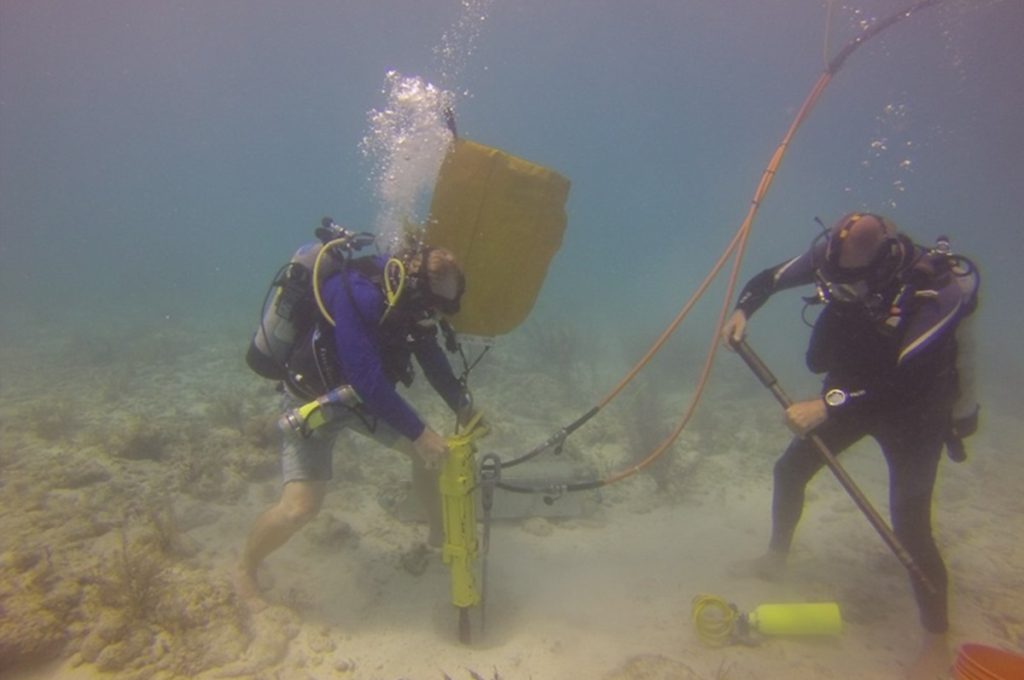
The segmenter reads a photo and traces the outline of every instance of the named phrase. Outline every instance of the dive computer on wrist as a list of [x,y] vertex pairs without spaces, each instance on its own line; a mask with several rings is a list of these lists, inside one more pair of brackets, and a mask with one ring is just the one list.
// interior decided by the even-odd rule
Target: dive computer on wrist
[[849,394],[842,389],[834,388],[827,391],[824,396],[825,403],[830,407],[839,407],[843,405],[847,402]]

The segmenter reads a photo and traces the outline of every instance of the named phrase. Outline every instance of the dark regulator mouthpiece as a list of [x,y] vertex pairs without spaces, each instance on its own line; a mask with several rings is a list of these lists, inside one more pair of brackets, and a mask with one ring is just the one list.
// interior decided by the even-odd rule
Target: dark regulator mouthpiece
[[315,230],[315,235],[321,242],[325,244],[331,241],[348,236],[348,232],[342,226],[335,223],[332,217],[326,216],[321,219],[321,226]]

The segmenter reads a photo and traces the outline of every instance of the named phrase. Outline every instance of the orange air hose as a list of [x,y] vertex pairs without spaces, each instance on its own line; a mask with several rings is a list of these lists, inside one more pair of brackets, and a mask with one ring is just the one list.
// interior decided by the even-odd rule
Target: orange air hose
[[620,382],[598,403],[601,408],[618,395],[669,338],[717,276],[730,256],[734,253],[733,264],[717,322],[694,393],[681,418],[668,436],[648,455],[640,463],[606,477],[603,483],[610,484],[635,474],[649,465],[658,458],[674,443],[691,419],[707,386],[719,344],[719,335],[730,309],[751,227],[763,199],[769,189],[788,146],[796,132],[814,106],[831,77],[831,73],[826,71],[820,77],[801,107],[787,132],[773,154],[763,173],[750,204],[746,217],[723,253],[693,294],[670,324],[641,359]]
[[[711,269],[671,322],[641,358],[611,390],[590,410],[543,444],[524,456],[503,465],[505,467],[525,461],[549,446],[557,445],[609,403],[624,389],[663,346],[705,293],[732,255],[733,264],[717,322],[694,393],[678,422],[666,438],[639,463],[610,474],[602,480],[565,485],[566,490],[590,489],[620,481],[642,470],[658,458],[674,443],[691,419],[707,386],[719,344],[719,335],[730,309],[747,243],[753,222],[793,137],[811,112],[833,76],[857,48],[886,28],[923,8],[940,3],[944,0],[920,0],[909,8],[901,10],[869,27],[845,45],[827,65],[809,92],[764,170],[751,200],[746,216],[733,237]],[[502,484],[504,489],[523,491],[529,490]]]

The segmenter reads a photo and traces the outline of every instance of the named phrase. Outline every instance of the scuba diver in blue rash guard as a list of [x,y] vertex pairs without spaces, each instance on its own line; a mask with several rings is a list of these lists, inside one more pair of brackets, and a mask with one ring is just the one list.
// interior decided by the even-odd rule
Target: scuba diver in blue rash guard
[[[381,284],[389,259],[381,255],[356,259],[347,270],[329,277],[322,286],[324,302],[335,323],[334,328],[322,326],[295,350],[285,383],[298,396],[314,398],[330,387],[345,383],[353,388],[366,412],[383,420],[410,441],[416,441],[426,428],[416,413],[395,390],[396,383],[411,385],[413,375],[409,357],[415,356],[430,384],[454,412],[465,406],[467,397],[436,340],[437,326],[436,312],[455,313],[461,293],[461,274],[448,250],[426,249],[421,257],[451,269],[452,275],[439,276],[423,291],[407,292],[389,309]],[[315,363],[316,375],[325,376],[327,380],[315,380],[312,391],[307,384]]]
[[[461,269],[451,252],[440,248],[418,247],[392,257],[370,256],[348,259],[340,268],[328,273],[319,286],[320,315],[288,344],[275,345],[275,329],[269,324],[275,304],[269,305],[246,358],[257,373],[283,382],[287,409],[281,423],[285,434],[282,452],[283,488],[279,501],[261,514],[252,527],[236,571],[236,591],[249,603],[259,602],[257,572],[261,562],[318,514],[332,473],[332,449],[339,433],[349,427],[409,456],[413,462],[413,488],[425,506],[429,524],[428,544],[437,547],[444,540],[436,469],[447,453],[446,439],[431,429],[396,391],[397,382],[409,385],[414,377],[410,358],[415,357],[431,386],[456,414],[461,425],[469,421],[475,413],[469,392],[455,375],[436,337],[440,316],[456,314],[465,284]],[[296,279],[308,282],[312,272],[308,270]],[[274,285],[288,286],[287,277],[279,277]],[[296,253],[298,259],[317,243]]]
[[821,397],[792,404],[785,412],[786,423],[797,435],[775,465],[771,537],[767,553],[738,571],[772,578],[782,572],[802,510],[806,485],[825,463],[806,435],[813,430],[836,455],[867,435],[878,441],[890,470],[890,508],[894,533],[936,589],[932,593],[914,578],[913,586],[926,641],[910,673],[912,678],[933,677],[949,661],[945,637],[948,628],[947,571],[932,535],[931,514],[932,493],[943,446],[948,444],[951,458],[963,438],[975,432],[978,406],[955,404],[962,397],[974,399],[958,372],[957,326],[976,306],[977,276],[972,267],[964,268],[940,248],[929,250],[915,244],[884,217],[868,213],[852,213],[844,216],[802,255],[755,275],[745,286],[722,332],[725,344],[743,339],[748,318],[777,291],[813,283],[823,309],[814,325],[806,357],[810,371],[824,374]]

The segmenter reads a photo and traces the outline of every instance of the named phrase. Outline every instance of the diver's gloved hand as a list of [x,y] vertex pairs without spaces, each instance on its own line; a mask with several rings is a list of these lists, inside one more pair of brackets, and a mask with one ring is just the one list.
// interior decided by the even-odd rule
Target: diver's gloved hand
[[976,405],[973,411],[967,415],[953,418],[951,429],[953,435],[958,438],[962,439],[973,435],[978,430],[980,406]]
[[963,462],[967,457],[967,452],[963,440],[976,432],[978,427],[980,407],[976,406],[970,413],[958,417],[954,416],[950,425],[949,433],[946,438],[946,448],[948,457],[955,462]]
[[733,350],[733,344],[743,340],[745,336],[745,330],[747,322],[747,315],[740,309],[736,309],[723,326],[721,332],[721,339],[726,348]]

